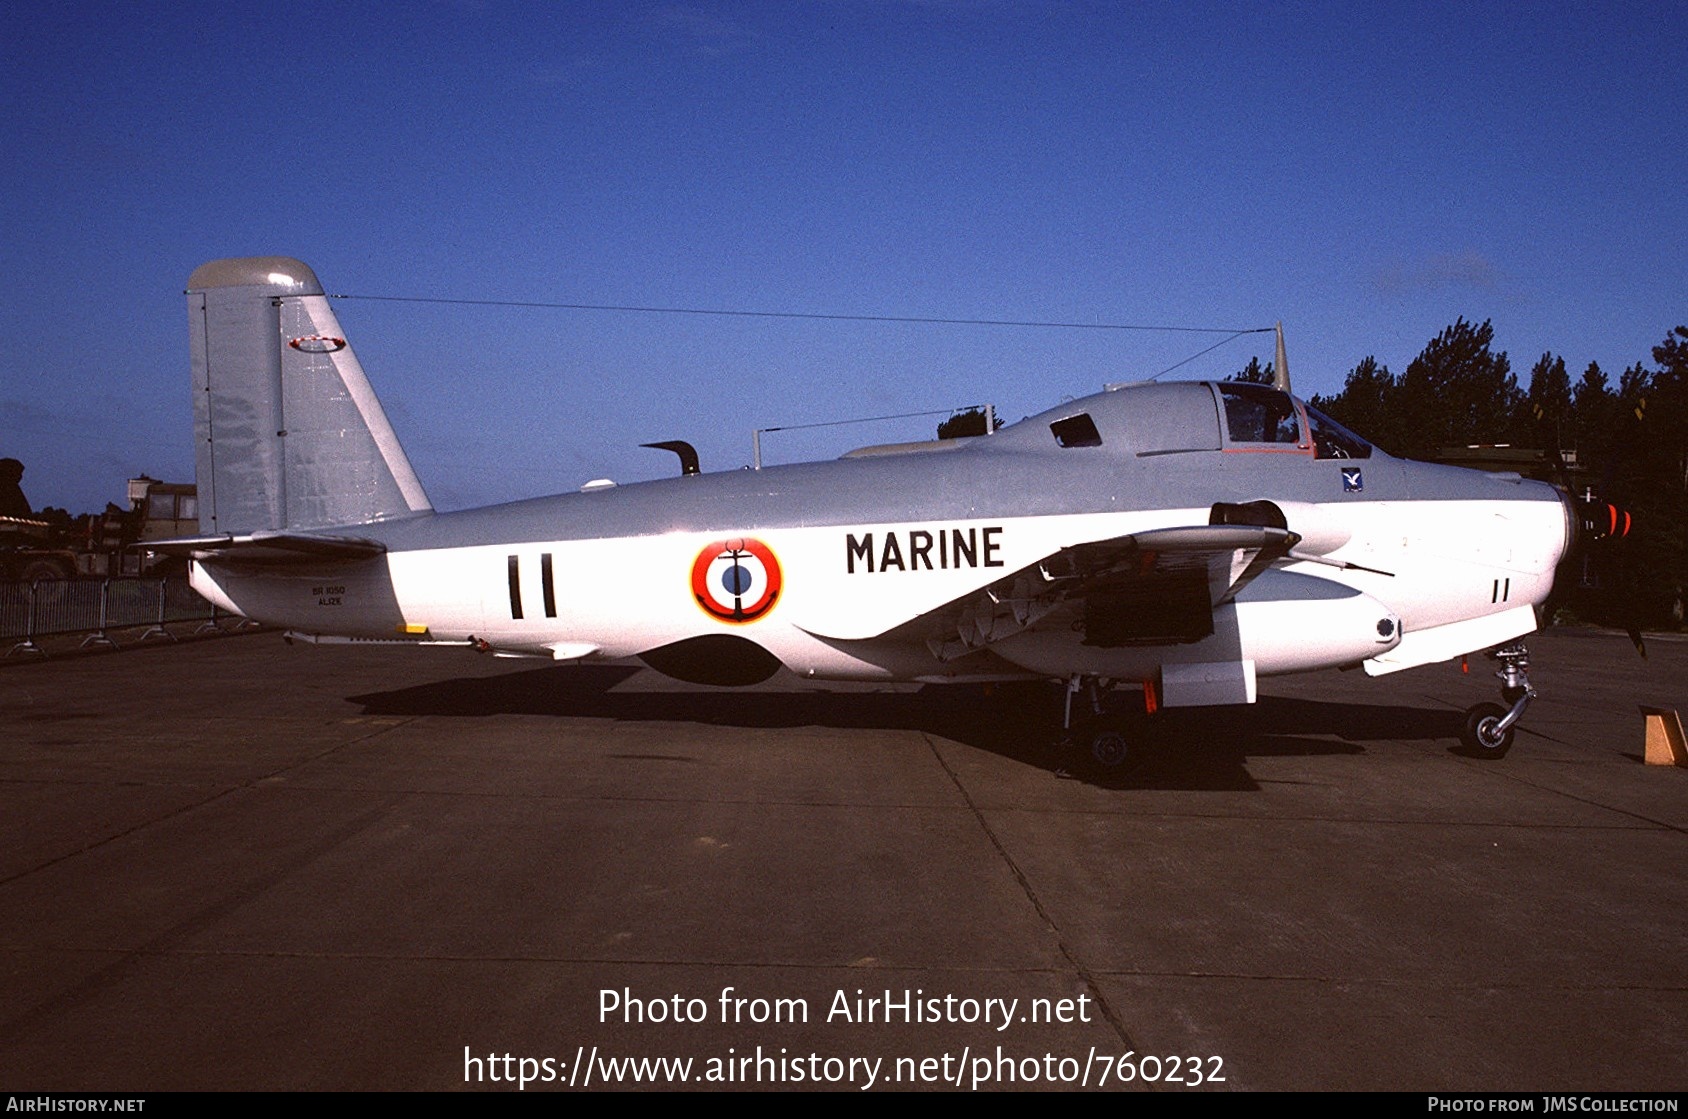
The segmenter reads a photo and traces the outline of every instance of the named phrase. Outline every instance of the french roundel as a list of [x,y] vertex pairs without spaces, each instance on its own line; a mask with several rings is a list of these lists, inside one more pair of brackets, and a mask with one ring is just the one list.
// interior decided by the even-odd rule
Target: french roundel
[[775,605],[781,590],[781,570],[776,557],[763,542],[749,538],[732,538],[711,543],[700,552],[692,565],[691,583],[694,596],[702,608],[716,618],[733,623],[750,622],[765,614]]
[[320,354],[336,352],[346,347],[346,341],[342,338],[323,335],[310,335],[291,339],[288,344],[292,348],[302,352]]

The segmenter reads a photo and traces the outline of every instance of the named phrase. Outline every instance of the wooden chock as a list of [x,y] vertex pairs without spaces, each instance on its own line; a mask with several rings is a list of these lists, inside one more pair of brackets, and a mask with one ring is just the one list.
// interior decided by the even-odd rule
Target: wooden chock
[[1685,740],[1683,725],[1676,709],[1641,706],[1640,710],[1645,721],[1645,762],[1649,765],[1670,765],[1688,767],[1688,744]]

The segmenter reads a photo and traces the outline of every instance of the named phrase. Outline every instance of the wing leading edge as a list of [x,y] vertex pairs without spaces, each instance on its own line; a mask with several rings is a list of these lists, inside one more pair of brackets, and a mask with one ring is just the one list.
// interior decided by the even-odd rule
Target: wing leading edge
[[924,642],[939,660],[950,661],[1032,628],[1063,606],[1079,611],[1086,646],[1109,647],[1197,642],[1213,632],[1212,611],[1235,597],[1255,577],[1288,554],[1302,539],[1296,532],[1274,527],[1247,525],[1204,525],[1158,529],[1064,547],[1047,557],[876,635],[832,634],[810,629],[817,636],[838,639],[888,638]]

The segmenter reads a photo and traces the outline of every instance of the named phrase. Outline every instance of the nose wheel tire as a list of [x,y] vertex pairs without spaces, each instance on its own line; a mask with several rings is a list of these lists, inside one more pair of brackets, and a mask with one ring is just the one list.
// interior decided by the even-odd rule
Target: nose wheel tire
[[1499,758],[1505,756],[1513,743],[1515,726],[1501,729],[1501,724],[1508,712],[1508,708],[1492,703],[1480,703],[1468,709],[1462,734],[1462,743],[1485,758]]

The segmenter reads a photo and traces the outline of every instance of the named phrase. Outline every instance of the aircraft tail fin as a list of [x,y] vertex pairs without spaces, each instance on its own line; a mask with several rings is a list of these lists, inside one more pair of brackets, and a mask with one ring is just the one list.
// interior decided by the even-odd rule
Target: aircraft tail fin
[[258,257],[213,261],[196,269],[188,283],[200,530],[208,535],[354,525],[430,513],[431,505],[310,267],[288,257]]

